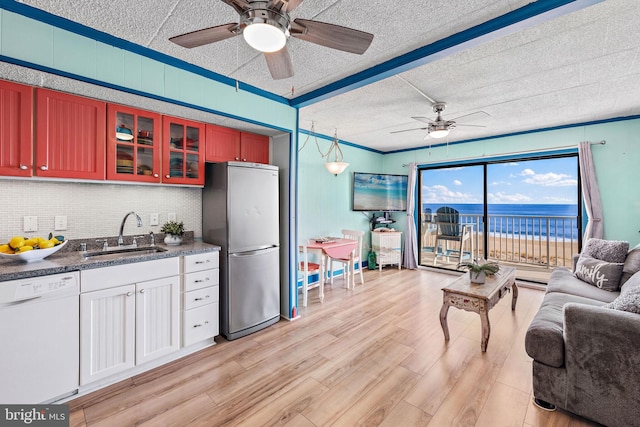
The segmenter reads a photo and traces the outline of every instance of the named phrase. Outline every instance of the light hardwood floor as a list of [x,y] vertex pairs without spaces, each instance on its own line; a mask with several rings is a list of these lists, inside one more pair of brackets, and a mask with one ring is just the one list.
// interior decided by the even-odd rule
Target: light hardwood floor
[[342,279],[325,288],[325,300],[322,305],[317,298],[317,289],[310,291],[308,306],[295,321],[283,321],[265,330],[231,342],[220,338],[217,345],[155,370],[70,402],[72,426],[212,426],[235,425],[338,426],[375,425],[396,427],[413,426],[595,426],[589,422],[561,411],[549,413],[538,409],[531,403],[531,361],[524,349],[525,332],[543,297],[543,291],[521,288],[515,313],[511,311],[511,295],[507,295],[490,312],[491,334],[486,354],[480,351],[481,329],[479,315],[451,308],[448,317],[451,340],[445,343],[439,321],[443,286],[455,277],[435,272],[398,270],[389,267],[381,271],[366,271],[364,286],[357,284],[355,290],[346,290]]

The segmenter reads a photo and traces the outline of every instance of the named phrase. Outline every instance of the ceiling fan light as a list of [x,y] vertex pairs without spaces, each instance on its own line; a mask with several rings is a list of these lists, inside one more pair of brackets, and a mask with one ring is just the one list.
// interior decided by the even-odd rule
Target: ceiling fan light
[[284,32],[280,28],[268,23],[253,23],[245,27],[243,31],[243,36],[246,42],[253,48],[259,51],[268,53],[277,52],[285,46],[287,38]]
[[449,129],[433,129],[435,130],[430,130],[428,134],[430,137],[435,138],[437,139],[446,137],[449,133]]
[[349,163],[343,162],[339,162],[335,161],[333,162],[328,162],[324,164],[327,170],[332,174],[337,175],[342,173],[349,165]]

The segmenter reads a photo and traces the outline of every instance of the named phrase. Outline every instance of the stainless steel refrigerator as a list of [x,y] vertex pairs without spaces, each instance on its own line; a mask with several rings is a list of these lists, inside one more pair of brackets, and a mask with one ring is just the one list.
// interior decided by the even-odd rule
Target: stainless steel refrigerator
[[207,163],[206,170],[206,181],[203,193],[203,241],[221,246],[220,261],[220,330],[227,339],[232,340],[260,330],[277,322],[280,314],[279,233],[279,219],[278,168],[274,166],[243,162]]

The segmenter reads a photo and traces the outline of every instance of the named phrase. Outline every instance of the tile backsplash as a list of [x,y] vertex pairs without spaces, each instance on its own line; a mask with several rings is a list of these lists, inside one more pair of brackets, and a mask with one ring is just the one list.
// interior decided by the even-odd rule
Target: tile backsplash
[[[170,213],[175,213],[178,221],[183,221],[186,230],[193,231],[196,239],[202,238],[202,206],[201,199],[202,189],[196,188],[163,186],[42,181],[36,180],[1,179],[0,184],[0,243],[15,235],[47,237],[49,232],[63,235],[69,239],[90,238],[100,236],[116,236],[123,218],[129,211],[135,211],[141,218],[144,226],[137,228],[135,218],[128,217],[124,231],[125,235],[146,234],[150,231],[158,232]],[[38,231],[24,232],[23,216],[37,216]],[[54,216],[67,216],[67,230],[54,232]],[[151,213],[158,213],[159,221],[157,226],[150,226],[150,217]]]

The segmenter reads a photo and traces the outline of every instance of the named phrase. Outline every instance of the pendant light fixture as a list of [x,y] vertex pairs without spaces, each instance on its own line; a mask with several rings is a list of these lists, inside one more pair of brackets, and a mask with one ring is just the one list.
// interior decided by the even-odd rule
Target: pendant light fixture
[[339,142],[337,135],[337,129],[335,129],[334,136],[330,148],[326,155],[328,161],[333,150],[334,156],[334,160],[325,162],[325,166],[328,171],[336,176],[344,171],[349,165],[349,163],[343,162],[344,158],[342,151],[339,146],[338,142]]
[[[315,131],[315,122],[311,122],[313,123],[305,141],[299,149],[300,152],[306,145],[309,140],[311,135],[313,135],[318,151],[321,155],[322,158],[327,158],[327,161],[324,165],[328,171],[336,176],[344,171],[349,165],[349,163],[344,162],[344,157],[341,149],[339,146],[339,141],[337,135],[337,129],[335,130],[333,139],[329,148],[326,154],[321,152]],[[333,161],[329,161],[332,151],[333,153]]]

